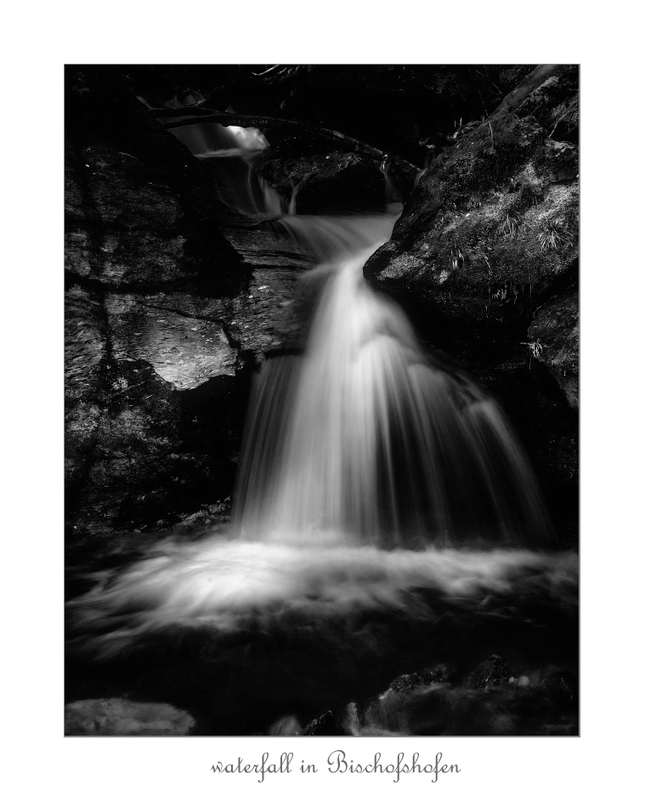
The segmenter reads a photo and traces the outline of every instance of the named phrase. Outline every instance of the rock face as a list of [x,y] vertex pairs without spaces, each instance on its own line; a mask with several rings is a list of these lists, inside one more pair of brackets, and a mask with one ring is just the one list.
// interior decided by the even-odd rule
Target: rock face
[[537,310],[528,332],[531,345],[537,359],[546,365],[564,392],[570,407],[578,408],[579,307],[578,294],[574,287],[559,293]]
[[458,317],[461,322],[480,323],[501,318],[506,322],[524,320],[540,302],[554,294],[565,275],[570,280],[575,277],[578,253],[578,203],[576,127],[573,117],[577,98],[577,83],[574,68],[551,77],[515,111],[492,116],[488,122],[467,126],[452,146],[441,154],[422,177],[390,240],[368,263],[365,274],[380,286],[413,288],[442,318]]
[[305,260],[270,233],[223,206],[210,175],[129,93],[111,70],[96,68],[69,73],[66,179],[66,427],[67,513],[75,537],[167,524],[231,495],[250,380],[255,366],[288,336],[287,308]]
[[[577,164],[578,102],[577,68],[571,65],[536,69],[486,121],[466,124],[455,135],[453,144],[445,148],[426,169],[395,227],[392,239],[374,254],[365,267],[365,276],[377,287],[397,298],[411,314],[422,337],[431,345],[451,353],[503,403],[530,452],[543,485],[556,496],[577,493],[570,470],[566,492],[554,478],[560,471],[562,457],[577,434],[577,372],[578,168]],[[551,419],[559,433],[545,438]],[[554,423],[559,416],[564,425]]]

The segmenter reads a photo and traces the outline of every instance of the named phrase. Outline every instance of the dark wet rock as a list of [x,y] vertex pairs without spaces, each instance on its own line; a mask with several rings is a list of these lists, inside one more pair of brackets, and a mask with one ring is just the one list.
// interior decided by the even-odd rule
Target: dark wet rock
[[184,541],[187,537],[198,538],[207,532],[211,534],[223,530],[230,519],[230,505],[231,501],[230,497],[223,499],[220,503],[204,505],[195,512],[180,516],[180,521],[170,531],[171,536],[180,536]]
[[570,707],[566,709],[555,703],[551,695],[539,686],[505,682],[475,689],[466,685],[451,686],[446,684],[418,687],[405,694],[388,694],[368,708],[360,732],[362,736],[397,735],[552,735],[576,735],[578,725],[576,711]]
[[[165,366],[146,360],[145,355],[132,350],[94,366],[88,361],[85,376],[75,375],[66,411],[66,449],[68,512],[77,532],[106,532],[121,528],[144,528],[149,525],[169,524],[207,502],[213,502],[230,495],[232,467],[237,457],[243,413],[240,375],[229,368],[208,376],[199,361],[184,364],[186,372],[163,375]],[[184,341],[174,348],[179,356],[186,354]]]
[[[70,274],[99,284],[105,289],[147,291],[169,291],[178,287],[208,295],[229,296],[239,290],[248,279],[248,272],[241,269],[239,256],[216,227],[206,225],[215,212],[216,200],[200,176],[182,165],[182,154],[175,151],[175,142],[170,142],[164,161],[155,162],[148,153],[137,152],[128,142],[87,143],[86,136],[75,141],[70,133],[66,157],[66,267]],[[128,147],[128,153],[118,148]]]
[[385,203],[385,184],[383,175],[373,160],[351,153],[333,152],[295,159],[277,159],[266,162],[261,169],[262,176],[286,198],[295,193],[297,214],[316,214],[343,211],[360,211],[383,210]]
[[65,735],[73,736],[188,736],[195,725],[195,720],[186,712],[173,707],[168,704],[144,702],[135,702],[124,699],[90,699],[68,703],[65,708]]
[[324,714],[310,722],[302,731],[302,735],[307,736],[332,736],[344,734],[342,730],[338,725],[332,711],[328,710]]
[[391,682],[388,690],[397,693],[405,693],[423,686],[448,682],[450,678],[450,670],[444,665],[439,665],[431,668],[426,668],[414,673],[401,675]]
[[[534,309],[550,295],[564,273],[574,271],[578,254],[578,215],[577,150],[575,143],[553,140],[551,131],[533,113],[532,95],[520,108],[506,114],[492,115],[490,121],[477,125],[437,158],[421,179],[393,233],[392,239],[367,262],[365,274],[376,286],[421,297],[433,315],[479,325],[499,319],[508,325],[528,320]],[[543,105],[563,103],[567,108],[577,102],[577,70],[572,66],[550,80],[553,92],[544,92]]]
[[575,677],[571,672],[554,670],[547,673],[541,682],[541,686],[548,696],[553,699],[556,703],[566,708],[571,707],[576,705],[578,701],[578,683]]
[[70,68],[66,152],[66,438],[67,513],[72,537],[172,525],[206,505],[218,503],[231,495],[252,371],[269,351],[281,349],[290,336],[289,306],[298,277],[307,263],[287,240],[222,205],[211,176],[170,133],[161,129],[151,114],[136,100],[114,70],[99,68]]
[[112,357],[118,361],[143,361],[151,365],[156,373],[176,390],[193,389],[218,376],[234,376],[238,365],[238,351],[227,335],[223,305],[221,299],[203,299],[184,293],[154,295],[105,294],[105,312],[111,337]]
[[503,684],[508,682],[511,676],[511,672],[508,663],[499,655],[493,654],[477,666],[472,673],[469,679],[469,684],[472,688],[481,689],[486,689]]
[[536,311],[536,315],[528,330],[529,342],[528,346],[531,356],[545,364],[562,389],[571,407],[578,408],[579,380],[579,301],[577,286],[559,294],[547,302]]

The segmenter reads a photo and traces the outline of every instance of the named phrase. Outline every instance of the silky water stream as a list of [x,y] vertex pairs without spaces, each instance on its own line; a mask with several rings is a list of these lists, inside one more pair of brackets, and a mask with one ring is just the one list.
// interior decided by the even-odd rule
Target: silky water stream
[[[364,282],[362,269],[369,256],[389,238],[397,215],[296,216],[297,198],[284,199],[257,178],[253,164],[267,143],[257,131],[202,125],[177,130],[196,157],[218,161],[225,201],[235,208],[270,224],[313,258],[314,265],[301,280],[301,294],[312,299],[303,354],[268,358],[257,376],[250,405],[230,528],[195,542],[163,540],[135,565],[97,575],[95,587],[69,604],[72,660],[102,674],[103,682],[141,698],[167,700],[191,710],[206,734],[296,734],[309,719],[332,708],[335,730],[349,734],[542,734],[575,732],[574,688],[577,669],[577,554],[559,551],[529,463],[497,404],[464,375],[445,370],[432,354],[425,353],[403,311]],[[397,675],[423,670],[401,693],[387,687]],[[489,670],[493,680],[477,680]]]

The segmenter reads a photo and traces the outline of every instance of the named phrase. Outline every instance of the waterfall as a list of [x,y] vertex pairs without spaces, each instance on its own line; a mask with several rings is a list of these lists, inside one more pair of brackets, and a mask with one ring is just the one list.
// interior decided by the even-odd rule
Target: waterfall
[[201,123],[194,125],[176,128],[172,132],[197,158],[204,159],[213,157],[239,155],[244,153],[262,151],[268,147],[268,142],[262,133],[256,128],[244,128],[237,126],[226,126],[216,123]]
[[390,157],[386,154],[382,160],[379,167],[383,175],[385,187],[385,205],[387,210],[400,212],[402,207],[401,202],[401,194],[393,177],[393,171]]
[[268,146],[267,140],[258,129],[235,126],[225,126],[215,123],[204,123],[172,130],[174,135],[188,148],[195,157],[214,167],[213,176],[217,183],[223,200],[231,207],[250,217],[271,219],[295,211],[295,198],[284,198],[257,173],[257,166]]
[[402,308],[367,285],[362,268],[371,254],[388,240],[401,208],[387,156],[380,165],[386,181],[383,215],[296,216],[295,197],[284,199],[257,175],[256,166],[269,145],[260,131],[210,123],[177,129],[176,134],[194,155],[215,165],[224,200],[234,208],[258,219],[272,219],[272,229],[292,240],[316,265],[301,282],[303,291],[316,296],[310,320],[301,321],[308,334],[304,354],[270,359],[262,367],[251,399],[234,504],[233,527],[242,539],[308,545],[372,545],[380,548],[471,545],[545,546],[553,536],[529,463],[497,404],[463,375],[447,372],[422,348]]
[[402,309],[372,289],[363,278],[363,266],[373,251],[389,239],[395,215],[345,218],[298,218],[283,221],[284,228],[322,260],[308,278],[319,290],[303,356],[268,359],[258,377],[250,407],[235,504],[234,523],[242,538],[313,545],[373,545],[383,548],[465,544],[546,545],[550,539],[550,527],[528,462],[496,403],[465,377],[446,372],[425,355]]

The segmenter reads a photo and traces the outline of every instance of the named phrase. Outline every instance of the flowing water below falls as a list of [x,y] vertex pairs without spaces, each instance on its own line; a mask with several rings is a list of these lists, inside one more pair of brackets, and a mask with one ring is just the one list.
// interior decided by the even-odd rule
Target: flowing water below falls
[[[251,401],[230,530],[192,543],[164,540],[129,568],[97,574],[95,588],[70,603],[72,664],[85,666],[92,660],[111,676],[138,677],[136,684],[143,697],[168,699],[193,710],[208,733],[298,732],[303,717],[377,696],[397,674],[445,662],[455,678],[425,685],[424,713],[398,706],[394,714],[384,695],[365,709],[360,725],[344,723],[344,732],[371,734],[429,732],[473,733],[471,719],[482,721],[482,733],[546,732],[545,717],[503,714],[486,718],[467,678],[477,663],[495,651],[516,662],[524,690],[542,686],[547,669],[576,669],[577,557],[553,551],[553,534],[529,465],[497,404],[464,376],[444,370],[437,359],[423,351],[403,311],[364,282],[364,261],[390,236],[396,215],[309,217],[285,214],[272,226],[314,257],[316,265],[302,279],[301,295],[310,300],[304,352],[268,359],[258,376]],[[230,204],[261,219],[296,209],[295,199],[282,199],[255,178],[252,161],[265,143],[252,136],[181,132],[195,154],[227,163],[224,195]],[[503,705],[519,702],[508,698],[510,674],[505,681]],[[244,189],[230,180],[242,174]]]

